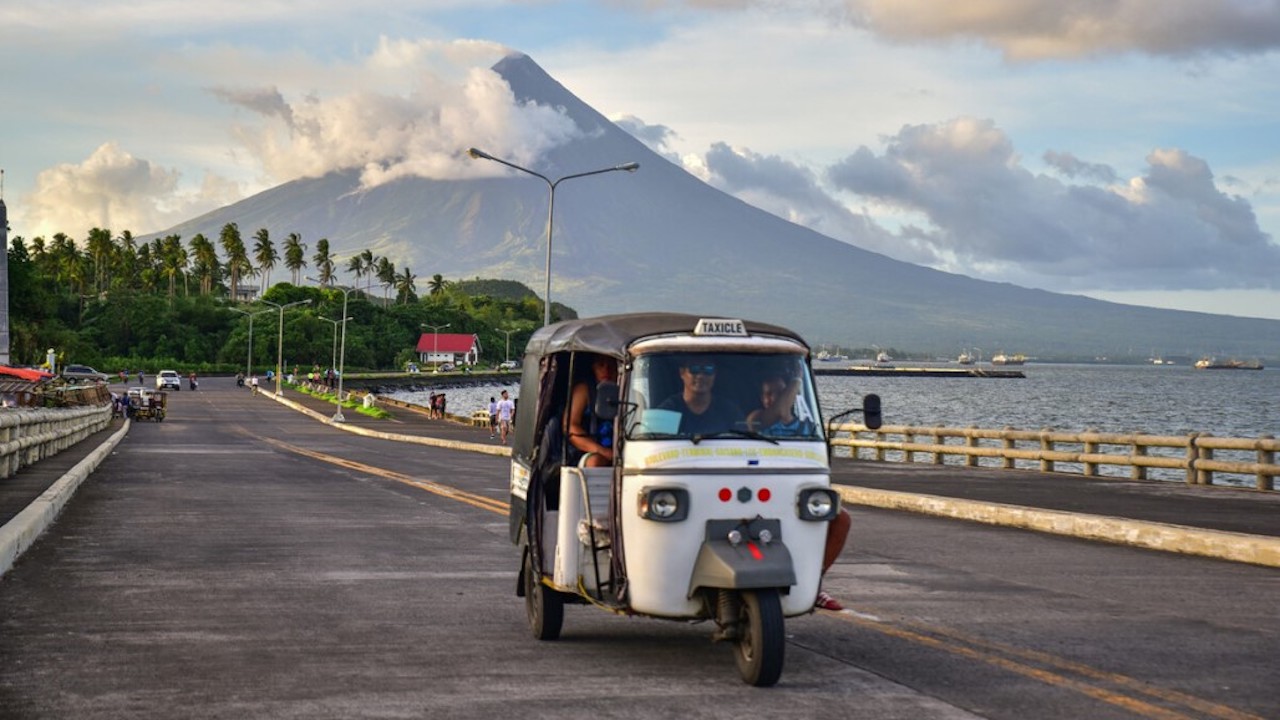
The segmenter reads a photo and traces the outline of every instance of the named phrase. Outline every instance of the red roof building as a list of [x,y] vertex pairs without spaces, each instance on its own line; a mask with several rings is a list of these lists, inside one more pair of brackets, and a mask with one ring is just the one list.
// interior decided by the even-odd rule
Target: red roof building
[[478,335],[472,334],[434,333],[421,333],[416,348],[420,362],[424,364],[451,363],[458,365],[475,365],[479,362],[480,346]]

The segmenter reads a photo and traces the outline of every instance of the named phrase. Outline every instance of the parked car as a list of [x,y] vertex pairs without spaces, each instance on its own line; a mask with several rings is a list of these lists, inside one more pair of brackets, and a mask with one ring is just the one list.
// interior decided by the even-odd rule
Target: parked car
[[513,370],[519,368],[519,363],[514,360],[506,360],[499,364],[498,368],[501,370]]
[[177,372],[173,370],[161,370],[156,378],[156,388],[159,390],[171,389],[175,391],[180,391],[181,387],[181,378]]
[[107,374],[100,372],[89,366],[72,364],[64,367],[60,375],[66,380],[72,382],[85,381],[100,381],[105,382],[109,379]]

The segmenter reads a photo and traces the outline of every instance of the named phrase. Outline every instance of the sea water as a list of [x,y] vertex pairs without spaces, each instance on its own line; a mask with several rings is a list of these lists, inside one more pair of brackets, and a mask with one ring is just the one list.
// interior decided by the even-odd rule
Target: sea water
[[[863,394],[876,393],[882,398],[884,424],[920,426],[1040,429],[1176,435],[1207,433],[1222,437],[1280,436],[1280,370],[1197,370],[1189,366],[1048,364],[1030,364],[1020,367],[1026,378],[818,376],[817,387],[826,418],[860,405]],[[394,392],[390,397],[426,406],[430,392],[446,392],[448,412],[463,415],[488,407],[488,400],[505,388],[513,399],[518,398],[519,385],[512,382]]]

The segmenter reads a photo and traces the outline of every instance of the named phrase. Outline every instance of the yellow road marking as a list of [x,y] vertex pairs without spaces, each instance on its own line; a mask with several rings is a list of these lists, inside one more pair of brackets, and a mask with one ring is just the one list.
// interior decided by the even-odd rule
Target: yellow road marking
[[500,514],[507,514],[509,505],[504,501],[464,491],[460,489],[428,480],[415,478],[405,474],[328,454],[303,448],[281,441],[268,438],[259,438],[272,446],[321,461],[372,475],[389,479],[485,510]]
[[[1224,720],[1264,720],[1257,716],[1180,692],[1157,687],[1130,677],[1096,668],[1046,653],[997,643],[949,629],[925,625],[906,620],[897,620],[901,627],[868,617],[842,612],[836,616],[877,632],[979,661],[1059,688],[1068,689],[1148,718],[1159,720],[1190,720],[1189,716],[1142,700],[997,654],[1001,653],[1074,673],[1093,680],[1108,682],[1132,691],[1175,704]],[[390,479],[500,515],[508,512],[508,503],[429,480],[419,479],[394,471],[299,447],[279,440],[259,437],[264,442],[283,450],[371,475]],[[878,614],[873,610],[866,610],[871,615]]]
[[1266,720],[1259,716],[1177,691],[1155,686],[1125,675],[1104,670],[1039,651],[1003,644],[949,628],[932,626],[903,619],[894,622],[931,633],[946,636],[961,642],[1072,672],[1094,679],[1112,683],[1166,702],[1183,705],[1188,708],[1222,720]]

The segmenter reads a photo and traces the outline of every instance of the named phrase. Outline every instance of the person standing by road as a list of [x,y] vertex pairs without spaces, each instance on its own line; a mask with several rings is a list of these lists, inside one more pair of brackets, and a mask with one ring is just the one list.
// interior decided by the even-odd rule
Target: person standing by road
[[498,404],[496,398],[491,396],[489,400],[488,409],[490,421],[490,429],[491,433],[490,438],[495,440],[498,424]]
[[509,398],[508,391],[504,390],[501,393],[501,399],[497,404],[497,411],[501,444],[506,445],[507,441],[507,437],[510,431],[511,421],[514,414],[514,405]]

